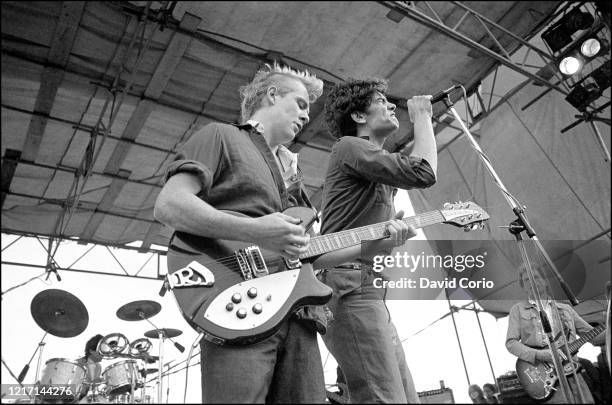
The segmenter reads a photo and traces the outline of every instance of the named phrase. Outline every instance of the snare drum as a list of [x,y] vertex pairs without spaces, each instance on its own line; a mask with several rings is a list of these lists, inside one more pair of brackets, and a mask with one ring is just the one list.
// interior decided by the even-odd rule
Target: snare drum
[[130,392],[132,384],[134,385],[134,390],[142,386],[142,379],[138,370],[136,360],[126,360],[115,363],[107,367],[102,373],[102,377],[106,384],[108,395],[116,395]]
[[38,397],[46,402],[52,402],[56,401],[67,402],[72,402],[78,399],[82,391],[86,373],[85,367],[71,360],[59,358],[55,358],[47,361],[43,370],[39,383],[40,387],[57,386],[64,391],[61,393],[62,399],[58,399],[57,394],[53,392],[49,395],[43,394],[45,390],[40,389]]

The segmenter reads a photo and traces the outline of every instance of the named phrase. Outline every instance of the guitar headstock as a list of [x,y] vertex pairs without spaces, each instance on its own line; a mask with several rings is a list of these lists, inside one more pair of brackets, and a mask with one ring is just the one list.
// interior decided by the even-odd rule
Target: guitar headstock
[[476,204],[470,201],[464,202],[459,201],[454,203],[446,203],[440,211],[444,218],[444,223],[446,223],[460,227],[463,227],[466,232],[471,230],[482,229],[484,228],[484,221],[488,220],[490,217],[483,209]]

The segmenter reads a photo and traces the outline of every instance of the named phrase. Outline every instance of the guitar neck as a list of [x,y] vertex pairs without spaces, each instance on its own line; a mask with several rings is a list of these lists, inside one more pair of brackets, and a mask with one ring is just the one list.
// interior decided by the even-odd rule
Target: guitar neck
[[568,345],[570,353],[574,354],[586,343],[593,339],[605,330],[605,326],[601,325],[601,326],[596,327],[591,330],[583,335],[578,339]]
[[[319,236],[311,238],[309,248],[304,254],[300,255],[300,259],[305,259],[360,244],[363,240],[379,240],[387,237],[388,233],[386,228],[390,221],[384,222],[352,229]],[[440,223],[446,220],[440,211],[437,210],[402,219],[404,223],[417,229]]]

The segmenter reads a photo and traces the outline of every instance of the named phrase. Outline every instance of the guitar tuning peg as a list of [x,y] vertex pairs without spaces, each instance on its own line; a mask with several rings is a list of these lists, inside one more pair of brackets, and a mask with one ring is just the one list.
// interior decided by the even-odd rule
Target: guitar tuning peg
[[480,230],[483,230],[485,226],[485,223],[484,222],[480,222],[479,226]]
[[471,229],[470,225],[466,225],[465,227],[464,225],[464,232],[468,232],[472,230]]
[[448,209],[452,208],[452,205],[449,203],[445,203],[443,206],[444,209]]
[[479,224],[478,223],[474,223],[472,226],[472,230],[477,230],[479,228]]

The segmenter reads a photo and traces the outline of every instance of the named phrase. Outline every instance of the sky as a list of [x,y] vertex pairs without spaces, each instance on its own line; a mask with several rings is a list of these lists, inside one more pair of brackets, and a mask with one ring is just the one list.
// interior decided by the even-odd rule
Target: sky
[[[2,360],[17,376],[36,349],[45,332],[35,322],[30,311],[31,302],[38,292],[48,289],[61,289],[78,297],[87,309],[89,320],[87,328],[80,335],[70,338],[61,338],[47,334],[41,360],[43,368],[48,359],[60,358],[72,360],[82,356],[85,344],[90,337],[96,334],[122,333],[131,342],[142,337],[145,332],[155,328],[146,321],[123,321],[116,316],[117,309],[130,302],[141,300],[153,300],[161,305],[161,312],[148,319],[158,327],[179,329],[184,332],[175,340],[188,349],[183,353],[178,352],[169,341],[164,344],[164,363],[174,361],[170,365],[184,361],[197,333],[185,322],[171,293],[159,297],[160,281],[66,271],[60,270],[61,282],[52,274],[47,282],[43,276],[11,291],[7,290],[43,273],[44,269],[9,265],[3,265],[1,271],[2,293],[1,318]],[[395,300],[386,302],[402,341],[407,360],[418,391],[439,389],[441,380],[452,390],[456,402],[470,403],[467,393],[468,383],[451,317],[434,322],[448,313],[448,303],[443,299],[432,301],[415,301]],[[475,312],[464,310],[454,314],[470,383],[482,384],[494,382]],[[515,358],[506,351],[504,344],[508,318],[497,319],[486,313],[479,313],[480,320],[495,377],[514,369]],[[23,238],[7,248],[18,236],[2,234],[2,261],[45,264],[46,252],[36,238]],[[122,273],[121,267],[105,247],[97,246],[72,267],[83,270]],[[137,252],[111,248],[112,253],[132,275],[142,267],[141,276],[156,276],[156,259]],[[63,242],[55,258],[61,267],[68,267],[92,246],[72,242]],[[185,370],[169,375],[169,385],[164,378],[164,399],[171,403],[183,401]],[[187,403],[199,403],[201,394],[199,366],[190,367],[187,395]],[[329,385],[335,382],[336,364],[319,338],[326,380]],[[401,190],[396,201],[397,208],[404,210],[407,217],[413,215],[412,207],[406,193]],[[582,349],[579,355],[591,360],[595,359],[600,350],[587,343]],[[24,383],[34,383],[39,355],[35,355]],[[16,383],[3,363],[1,376],[3,384]],[[158,355],[159,343],[157,339],[152,339],[151,355]],[[156,398],[157,388],[152,381],[146,390]],[[121,360],[103,360],[103,370]],[[164,256],[159,266],[163,275],[166,271]],[[464,305],[467,301],[451,301],[456,306]],[[420,230],[416,238],[425,239]],[[200,361],[197,355],[191,364]]]

